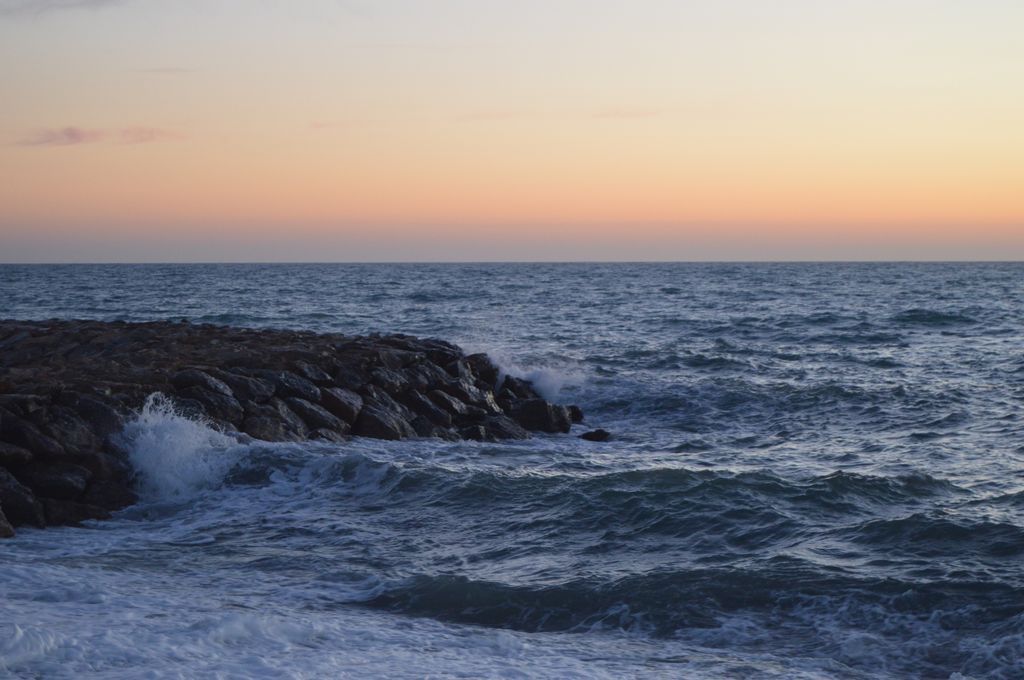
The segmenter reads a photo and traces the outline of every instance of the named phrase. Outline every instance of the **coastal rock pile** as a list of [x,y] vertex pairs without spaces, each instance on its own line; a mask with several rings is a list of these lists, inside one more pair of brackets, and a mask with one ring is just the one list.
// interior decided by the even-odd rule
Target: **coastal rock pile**
[[181,414],[203,419],[223,431],[266,441],[341,440],[351,435],[393,440],[417,437],[490,441],[527,438],[531,432],[565,433],[584,416],[577,407],[552,404],[541,397],[528,381],[503,375],[485,354],[466,355],[459,347],[444,341],[401,335],[350,336],[281,330],[259,330],[169,322],[136,323],[85,321],[0,321],[0,537],[13,535],[13,526],[73,524],[85,519],[103,518],[135,501],[132,466],[120,435],[126,420],[154,393],[164,394]]

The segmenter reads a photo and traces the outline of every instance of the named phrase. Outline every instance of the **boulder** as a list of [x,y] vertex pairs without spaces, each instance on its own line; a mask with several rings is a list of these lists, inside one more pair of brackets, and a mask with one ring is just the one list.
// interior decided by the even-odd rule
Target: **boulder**
[[379,387],[389,394],[395,396],[409,388],[409,381],[398,371],[387,368],[378,368],[371,371],[370,376],[371,383]]
[[0,468],[0,507],[2,507],[7,518],[14,526],[29,525],[40,527],[45,526],[45,518],[43,508],[30,489],[22,484],[5,469]]
[[102,508],[85,503],[51,498],[44,498],[42,501],[44,508],[47,524],[52,526],[69,525],[77,525],[86,520],[101,519],[106,519],[110,518],[110,513]]
[[289,371],[258,370],[254,372],[254,376],[269,381],[274,385],[276,397],[298,397],[317,404],[321,398],[320,389],[310,381]]
[[238,401],[250,401],[258,403],[263,403],[269,400],[274,394],[275,388],[273,383],[265,380],[228,371],[219,371],[211,370],[210,374],[228,386]]
[[453,421],[451,413],[441,408],[436,404],[418,391],[413,390],[402,395],[401,398],[402,403],[409,408],[412,412],[428,419],[433,425],[441,427],[450,427]]
[[506,390],[516,399],[536,399],[540,397],[533,387],[532,382],[511,376],[506,376],[501,386],[501,390]]
[[197,368],[188,368],[174,374],[170,380],[171,384],[179,391],[185,390],[189,388],[200,388],[206,391],[219,393],[225,396],[235,398],[232,389],[224,382]]
[[134,504],[138,499],[137,495],[129,485],[112,480],[103,480],[99,481],[91,481],[80,501],[86,504],[111,511],[119,510]]
[[541,398],[524,400],[515,405],[511,415],[521,426],[530,431],[538,431],[550,433],[568,433],[571,428],[571,419],[568,411],[565,407],[554,405]]
[[31,461],[33,457],[30,451],[22,447],[4,442],[0,441],[0,467],[15,467],[27,464]]
[[487,389],[494,390],[497,385],[500,373],[499,369],[491,360],[489,356],[483,353],[478,353],[467,356],[465,361],[477,378],[479,380],[486,384]]
[[35,466],[22,474],[21,479],[38,497],[45,497],[68,500],[75,500],[82,496],[93,474],[87,469],[80,466],[68,463],[51,463],[45,466]]
[[361,411],[353,428],[353,433],[360,436],[389,440],[398,440],[417,436],[416,432],[409,423],[396,411],[387,409],[376,403],[367,403]]
[[0,505],[0,538],[12,538],[15,534],[15,530],[3,512],[2,505]]
[[294,372],[304,379],[316,385],[321,386],[333,384],[333,379],[326,371],[315,365],[305,361],[296,361],[293,365]]
[[582,410],[579,406],[575,405],[570,405],[566,407],[568,411],[571,422],[575,424],[581,423],[584,419],[584,415]]
[[71,392],[61,395],[60,403],[73,409],[89,426],[92,431],[101,439],[121,432],[124,425],[124,418],[113,406],[93,396]]
[[73,455],[93,451],[100,448],[101,443],[88,424],[72,408],[57,405],[50,408],[47,414],[46,419],[40,429],[48,436],[62,445],[67,453]]
[[192,400],[202,405],[204,411],[210,418],[235,425],[240,424],[244,417],[244,410],[240,403],[232,396],[219,391],[214,391],[198,386],[192,386],[179,390],[178,394],[180,398]]
[[291,397],[284,399],[290,409],[300,417],[310,429],[315,430],[323,429],[336,431],[340,434],[348,432],[350,428],[348,423],[335,416],[320,406],[300,398]]
[[321,404],[329,412],[350,424],[354,423],[363,405],[363,398],[358,394],[345,388],[323,388]]
[[522,440],[530,438],[529,432],[509,417],[502,415],[492,415],[487,417],[483,425],[488,435],[494,439],[501,440]]
[[611,438],[611,434],[607,431],[601,428],[578,435],[579,438],[584,440],[598,442],[602,442],[607,441]]
[[46,460],[50,460],[63,457],[66,453],[62,445],[52,438],[42,433],[34,424],[15,415],[9,411],[0,411],[0,440],[17,445],[31,452],[33,456]]

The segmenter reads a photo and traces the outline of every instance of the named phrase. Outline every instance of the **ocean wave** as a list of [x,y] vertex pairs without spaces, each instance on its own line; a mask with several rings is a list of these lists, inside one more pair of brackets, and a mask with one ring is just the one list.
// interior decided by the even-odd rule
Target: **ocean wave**
[[905,325],[934,326],[945,326],[968,325],[977,323],[976,319],[963,313],[943,311],[921,308],[914,308],[898,313],[891,318],[894,322]]

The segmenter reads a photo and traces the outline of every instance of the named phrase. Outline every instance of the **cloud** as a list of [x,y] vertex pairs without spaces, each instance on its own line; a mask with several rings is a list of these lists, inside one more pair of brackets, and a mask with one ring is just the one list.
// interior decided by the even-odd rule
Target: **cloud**
[[103,142],[111,142],[131,145],[181,139],[181,135],[173,131],[157,128],[136,126],[112,130],[87,129],[73,126],[60,128],[40,129],[27,135],[16,143],[20,146],[73,146]]
[[24,146],[69,146],[92,143],[102,141],[106,135],[102,130],[91,130],[70,126],[62,128],[39,130],[24,137],[18,144]]

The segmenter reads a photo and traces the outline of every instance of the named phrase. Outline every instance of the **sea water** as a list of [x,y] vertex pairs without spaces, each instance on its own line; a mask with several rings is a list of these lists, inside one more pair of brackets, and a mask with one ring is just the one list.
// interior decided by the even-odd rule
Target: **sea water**
[[154,399],[124,429],[143,500],[112,518],[80,528],[24,529],[0,546],[0,675],[19,677],[364,677],[1021,678],[1024,666],[1024,266],[1019,264],[891,264],[114,265],[0,266],[0,318],[160,319],[351,333],[396,332],[438,337],[491,354],[507,373],[532,378],[547,397],[583,407],[588,428],[603,427],[615,436],[602,444],[556,434],[501,444],[428,440],[242,445]]

